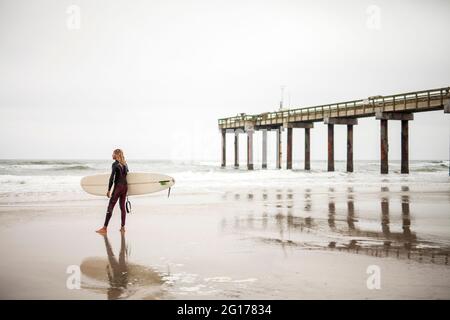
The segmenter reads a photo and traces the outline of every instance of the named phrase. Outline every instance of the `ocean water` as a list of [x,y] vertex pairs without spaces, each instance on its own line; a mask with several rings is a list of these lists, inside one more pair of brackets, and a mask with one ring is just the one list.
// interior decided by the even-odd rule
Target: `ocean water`
[[[390,161],[390,174],[382,176],[379,172],[379,162],[375,160],[371,161],[355,161],[355,172],[351,174],[345,173],[345,161],[336,161],[336,172],[326,172],[326,161],[312,161],[312,170],[308,172],[297,168],[301,168],[303,164],[294,162],[294,170],[276,169],[274,164],[269,163],[268,170],[260,170],[260,164],[256,162],[254,171],[248,171],[243,163],[239,169],[235,169],[231,166],[223,169],[217,161],[192,162],[153,160],[128,160],[130,171],[139,172],[154,172],[167,174],[175,178],[176,184],[172,190],[178,194],[219,193],[226,190],[260,188],[285,188],[302,186],[313,187],[326,187],[337,185],[364,187],[377,186],[381,184],[397,185],[425,185],[440,189],[449,190],[450,184],[448,161],[410,161],[410,175],[400,175],[400,161]],[[80,181],[83,176],[109,172],[111,165],[111,160],[0,160],[0,205],[6,205],[30,203],[36,204],[52,202],[78,200],[89,200],[97,197],[84,193],[80,186]]]

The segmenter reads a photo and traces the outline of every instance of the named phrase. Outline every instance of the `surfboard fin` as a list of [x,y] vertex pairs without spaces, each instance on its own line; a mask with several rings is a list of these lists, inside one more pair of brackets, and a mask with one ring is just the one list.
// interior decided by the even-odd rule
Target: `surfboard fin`
[[172,187],[169,187],[168,190],[168,197],[169,199],[171,188]]

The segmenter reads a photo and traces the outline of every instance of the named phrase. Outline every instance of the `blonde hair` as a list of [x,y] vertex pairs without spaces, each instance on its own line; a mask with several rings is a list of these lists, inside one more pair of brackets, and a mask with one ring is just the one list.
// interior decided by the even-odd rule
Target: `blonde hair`
[[122,150],[120,149],[115,149],[114,152],[113,152],[116,157],[116,160],[119,161],[120,164],[124,166],[127,164]]

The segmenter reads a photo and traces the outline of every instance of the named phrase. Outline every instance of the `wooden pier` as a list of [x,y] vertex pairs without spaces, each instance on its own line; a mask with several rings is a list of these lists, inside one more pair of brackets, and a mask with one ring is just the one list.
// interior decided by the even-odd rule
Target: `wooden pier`
[[304,170],[310,170],[310,134],[315,122],[323,122],[328,128],[328,171],[334,171],[334,125],[347,125],[347,172],[353,172],[353,127],[358,124],[358,118],[373,117],[380,122],[380,148],[381,160],[380,173],[385,174],[389,173],[388,160],[389,147],[388,142],[388,124],[389,120],[401,121],[401,173],[409,173],[409,152],[408,145],[409,135],[408,122],[414,119],[413,113],[440,110],[444,110],[444,113],[450,113],[450,87],[404,93],[386,96],[374,96],[363,99],[329,104],[309,107],[269,112],[253,115],[242,114],[232,117],[219,119],[218,123],[222,138],[222,167],[226,167],[226,133],[234,133],[235,152],[234,166],[239,168],[239,133],[247,134],[247,168],[253,171],[253,133],[257,130],[262,131],[262,168],[267,168],[267,131],[273,130],[277,133],[276,152],[276,167],[281,169],[282,157],[281,134],[287,128],[286,165],[287,170],[292,168],[293,128],[301,128],[305,130],[305,143]]

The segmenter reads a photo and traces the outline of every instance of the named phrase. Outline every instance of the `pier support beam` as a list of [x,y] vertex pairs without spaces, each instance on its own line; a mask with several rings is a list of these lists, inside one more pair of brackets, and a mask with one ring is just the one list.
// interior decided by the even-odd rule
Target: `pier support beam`
[[305,128],[305,154],[304,159],[305,157],[304,169],[306,170],[310,170],[310,128]]
[[409,131],[408,120],[402,120],[401,123],[401,173],[404,174],[408,174],[409,172]]
[[334,171],[334,125],[332,124],[328,124],[328,171],[330,172]]
[[263,129],[262,132],[262,168],[265,169],[267,168],[267,129]]
[[353,172],[353,125],[347,125],[347,172]]
[[380,120],[380,140],[381,164],[380,173],[382,174],[386,174],[389,172],[388,163],[388,120],[384,119]]
[[247,130],[247,168],[248,170],[252,170],[254,169],[253,162],[253,130],[251,129],[252,130]]
[[282,153],[282,142],[281,137],[282,127],[279,127],[276,131],[277,138],[276,145],[276,167],[277,169],[281,169]]
[[235,130],[234,143],[234,166],[235,168],[239,168],[239,131],[237,130]]
[[[358,124],[358,120],[355,118],[347,118],[343,117],[337,118],[330,118],[328,117],[324,119],[324,123],[329,125],[347,125],[347,172],[353,172],[353,126]],[[333,156],[333,162],[332,166],[333,170],[327,170],[330,171],[334,171],[334,154]],[[330,163],[329,166],[330,169]]]
[[287,143],[286,164],[286,169],[292,169],[292,140],[293,128],[287,128]]
[[389,149],[388,140],[388,120],[397,120],[401,121],[401,173],[409,173],[409,153],[408,140],[409,138],[408,121],[413,120],[414,118],[412,113],[388,112],[376,112],[376,119],[380,121],[380,133],[381,169],[381,174],[386,174],[389,172],[388,163],[388,153]]
[[310,170],[310,129],[314,127],[314,122],[291,122],[286,125],[288,129],[287,136],[287,169],[292,169],[292,162],[293,154],[292,150],[293,146],[292,138],[293,131],[291,131],[295,128],[305,128],[305,170]]
[[226,165],[226,131],[227,130],[223,129],[221,131],[221,138],[222,152],[222,156],[221,167],[225,167]]
[[325,117],[324,120],[324,124],[343,125],[357,125],[358,123],[358,122],[357,118],[348,118],[344,117],[336,118]]

